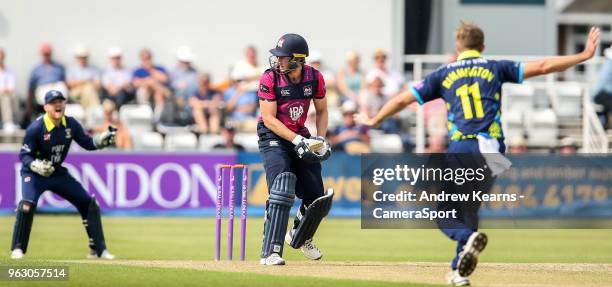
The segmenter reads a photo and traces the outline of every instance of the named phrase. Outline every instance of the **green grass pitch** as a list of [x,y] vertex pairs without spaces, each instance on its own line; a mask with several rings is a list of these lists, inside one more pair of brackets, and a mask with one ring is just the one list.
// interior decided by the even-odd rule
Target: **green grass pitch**
[[[0,258],[0,266],[31,265],[65,265],[70,267],[70,279],[66,282],[57,281],[52,283],[63,286],[167,286],[175,285],[192,286],[264,286],[271,282],[280,282],[289,286],[423,286],[422,283],[394,283],[383,279],[371,281],[327,278],[313,278],[313,274],[302,274],[309,277],[233,272],[187,269],[75,263],[65,263],[60,260],[83,260],[88,251],[86,236],[78,216],[60,216],[38,215],[35,219],[28,252],[24,261],[9,260],[9,249],[14,218],[7,216],[0,217],[1,234],[0,245],[6,247]],[[446,263],[451,259],[455,245],[438,230],[362,230],[357,219],[331,219],[324,221],[315,241],[325,254],[324,261],[401,263],[416,262]],[[176,260],[211,261],[214,254],[214,220],[210,218],[104,217],[103,221],[109,249],[122,260]],[[541,230],[537,229],[525,230],[486,230],[490,240],[489,246],[480,258],[481,262],[494,263],[585,263],[609,265],[612,261],[612,230]],[[247,230],[247,264],[256,265],[261,245],[262,218],[250,218]],[[284,256],[289,264],[306,260],[299,252],[287,247]],[[0,286],[49,286],[49,282],[21,282],[3,281]],[[235,225],[234,257],[238,257],[238,221]],[[222,256],[226,253],[224,232],[222,250]]]

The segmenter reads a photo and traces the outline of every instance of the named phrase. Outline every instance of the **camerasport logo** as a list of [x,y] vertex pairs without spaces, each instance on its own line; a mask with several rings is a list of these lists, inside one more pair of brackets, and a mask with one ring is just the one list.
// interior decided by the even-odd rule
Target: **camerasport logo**
[[289,108],[288,109],[290,118],[294,121],[296,121],[302,116],[304,112],[304,108],[302,104],[294,104],[296,105],[289,106]]

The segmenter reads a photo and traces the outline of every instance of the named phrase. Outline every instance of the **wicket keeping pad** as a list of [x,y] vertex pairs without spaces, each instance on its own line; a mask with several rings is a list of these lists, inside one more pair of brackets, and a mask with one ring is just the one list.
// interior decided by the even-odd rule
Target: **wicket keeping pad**
[[17,215],[14,227],[13,237],[12,239],[11,250],[19,248],[23,251],[24,255],[27,251],[28,244],[33,221],[34,214],[36,209],[36,203],[31,201],[25,200],[21,200],[18,207],[17,211]]
[[297,180],[296,175],[290,172],[283,172],[276,177],[270,189],[270,194],[268,202],[268,207],[266,213],[266,221],[264,227],[264,236],[262,250],[262,258],[268,257],[272,253],[282,254],[284,242],[284,236],[286,232],[290,211],[295,198],[295,187]]
[[290,246],[296,249],[301,247],[305,242],[313,237],[320,223],[325,216],[327,216],[332,205],[334,193],[332,189],[328,189],[325,195],[320,197],[315,200],[306,208],[305,213],[301,219],[299,224],[294,233],[291,241]]
[[106,248],[104,234],[102,226],[100,209],[95,198],[92,197],[88,208],[88,212],[87,217],[83,222],[89,237],[90,245],[95,251],[98,257],[100,256]]

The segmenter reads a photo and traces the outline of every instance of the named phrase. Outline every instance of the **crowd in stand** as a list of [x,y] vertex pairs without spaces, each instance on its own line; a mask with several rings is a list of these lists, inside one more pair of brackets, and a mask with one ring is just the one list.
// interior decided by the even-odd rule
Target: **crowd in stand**
[[[44,93],[51,89],[59,90],[67,96],[69,104],[79,104],[87,114],[94,109],[103,110],[104,122],[99,123],[101,127],[110,123],[119,127],[117,147],[128,149],[132,147],[128,126],[119,122],[117,112],[126,104],[149,105],[153,111],[152,125],[179,126],[189,127],[192,132],[200,135],[242,132],[254,132],[258,113],[257,89],[260,75],[268,67],[257,62],[257,49],[252,46],[245,47],[243,58],[232,65],[227,79],[214,80],[208,72],[199,70],[194,65],[194,54],[189,46],[179,47],[176,51],[176,65],[172,69],[155,62],[154,53],[148,49],[142,49],[139,53],[140,66],[133,68],[125,67],[122,62],[123,50],[117,46],[107,49],[108,66],[103,70],[89,62],[90,52],[86,46],[78,46],[72,51],[76,61],[67,67],[53,58],[53,46],[44,42],[39,48],[41,60],[31,71],[25,91],[26,97],[17,97],[15,73],[5,63],[6,51],[0,48],[0,94],[2,129],[7,132],[23,129],[43,112],[42,106]],[[404,77],[397,71],[389,69],[386,52],[378,48],[373,55],[373,69],[365,71],[361,68],[360,55],[353,51],[346,53],[346,65],[336,73],[324,64],[319,51],[312,51],[307,63],[320,70],[325,78],[330,109],[338,111],[342,116],[330,129],[329,136],[337,148],[352,151],[366,151],[369,143],[368,130],[356,124],[352,118],[353,113],[363,112],[373,115],[385,102],[404,88]],[[400,129],[400,121],[393,118],[383,125],[382,131],[396,134]]]
[[[117,46],[107,49],[108,65],[104,70],[89,63],[90,51],[85,45],[74,48],[75,63],[67,67],[53,59],[53,47],[45,42],[39,48],[41,60],[30,72],[25,100],[16,96],[16,81],[14,71],[5,64],[6,51],[0,48],[0,113],[2,130],[9,133],[26,127],[29,123],[43,112],[42,108],[44,93],[52,88],[61,91],[68,97],[68,103],[80,105],[86,113],[94,109],[103,110],[104,119],[92,132],[111,124],[118,126],[117,148],[131,149],[133,145],[128,125],[120,122],[117,115],[122,106],[128,104],[149,105],[153,111],[152,126],[189,127],[190,131],[199,135],[222,134],[227,147],[241,148],[232,144],[233,135],[237,132],[255,132],[258,109],[257,89],[260,75],[268,67],[259,63],[256,48],[252,46],[245,47],[243,58],[232,65],[227,79],[213,80],[210,73],[198,69],[194,64],[195,57],[190,47],[184,46],[176,50],[176,63],[172,70],[155,62],[153,51],[144,48],[139,52],[140,66],[133,68],[125,67],[122,62],[123,50]],[[368,129],[355,123],[353,115],[360,112],[373,116],[386,101],[406,88],[405,79],[400,72],[389,68],[388,55],[383,49],[376,49],[372,55],[372,69],[366,72],[361,68],[361,56],[355,51],[346,52],[345,65],[335,73],[325,64],[319,51],[312,51],[307,59],[309,64],[322,72],[326,83],[329,108],[339,115],[337,121],[330,119],[331,125],[327,136],[336,149],[354,153],[368,152],[371,134]],[[446,132],[446,109],[440,99],[425,107],[428,152],[445,152]],[[378,133],[406,134],[406,127],[398,116],[383,122]],[[604,124],[608,122],[609,105],[608,84],[602,80],[595,101],[603,106],[606,114]],[[512,139],[510,144],[520,146],[513,151],[521,151],[521,139]],[[612,52],[608,53],[607,67],[612,63]],[[404,145],[409,147],[411,140],[404,137]],[[307,125],[314,125],[314,118],[310,116]]]

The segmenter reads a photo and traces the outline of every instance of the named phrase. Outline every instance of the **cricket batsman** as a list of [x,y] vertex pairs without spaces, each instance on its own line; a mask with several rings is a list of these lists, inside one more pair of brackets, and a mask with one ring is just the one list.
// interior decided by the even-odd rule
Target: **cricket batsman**
[[[591,28],[585,44],[585,49],[580,53],[572,55],[547,58],[537,61],[523,63],[504,60],[500,61],[488,60],[481,55],[485,48],[483,31],[473,23],[462,23],[456,32],[455,46],[458,53],[457,61],[441,67],[429,75],[425,79],[386,103],[374,118],[369,119],[364,115],[357,115],[358,121],[376,128],[387,118],[395,114],[417,100],[420,105],[439,98],[445,100],[448,111],[448,123],[450,143],[447,151],[452,154],[463,153],[483,155],[488,154],[501,154],[505,152],[504,138],[500,123],[501,111],[501,89],[503,82],[520,83],[525,79],[537,76],[566,70],[593,57],[597,47],[600,33],[599,29]],[[487,243],[487,235],[472,228],[445,228],[441,226],[442,232],[451,239],[457,242],[456,254],[451,264],[452,271],[448,275],[449,283],[455,286],[466,286],[470,284],[468,277],[475,270],[479,253],[483,251]],[[475,214],[462,214],[465,218],[478,216],[476,207]]]
[[11,246],[11,259],[21,259],[27,251],[29,238],[38,199],[44,191],[49,190],[64,198],[76,207],[82,218],[89,240],[90,251],[88,258],[114,259],[115,256],[108,251],[105,243],[99,207],[96,201],[67,170],[62,164],[66,157],[73,139],[83,148],[89,150],[103,149],[114,143],[116,130],[110,126],[108,131],[97,135],[93,138],[87,135],[80,124],[73,118],[65,115],[66,98],[60,91],[52,90],[45,94],[44,105],[45,114],[34,121],[27,129],[19,156],[22,163],[21,173],[22,187],[22,198],[18,205]]
[[[325,82],[320,72],[304,63],[309,53],[307,42],[302,36],[295,34],[286,34],[279,39],[275,48],[270,50],[270,68],[261,75],[258,94],[261,113],[257,128],[259,148],[265,169],[269,195],[266,206],[263,243],[260,264],[265,265],[284,265],[286,261],[282,258],[284,241],[292,247],[301,249],[306,258],[318,260],[323,256],[312,240],[320,223],[331,207],[333,191],[324,191],[321,173],[321,162],[329,158],[331,154],[330,146],[325,138],[328,122]],[[316,127],[318,136],[313,138],[304,124],[312,101],[316,112]],[[293,228],[287,231],[287,221],[296,196],[303,200],[294,221]]]

